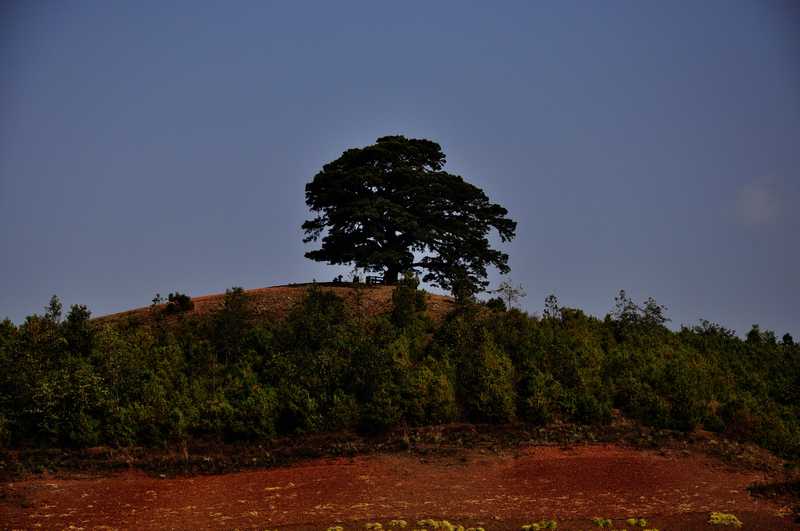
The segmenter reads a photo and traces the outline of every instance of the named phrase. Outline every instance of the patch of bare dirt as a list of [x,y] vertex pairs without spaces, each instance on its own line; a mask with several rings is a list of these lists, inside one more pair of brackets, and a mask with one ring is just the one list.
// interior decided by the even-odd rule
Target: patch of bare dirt
[[[394,286],[379,285],[319,283],[320,289],[333,292],[344,299],[351,307],[365,315],[378,315],[390,312],[392,307],[391,297]],[[244,291],[249,296],[256,319],[284,319],[293,306],[302,300],[310,284],[298,284],[296,285],[280,286],[252,289]],[[221,307],[225,294],[211,294],[192,298],[194,309],[183,314],[186,317],[207,315]],[[456,307],[452,297],[427,293],[428,313],[434,321],[440,321]],[[95,318],[96,323],[112,323],[133,320],[147,321],[150,317],[150,307],[144,307]]]
[[156,478],[134,470],[97,477],[58,479],[39,477],[4,484],[0,501],[0,520],[7,528],[162,529],[324,529],[337,523],[347,528],[364,528],[364,523],[401,518],[412,524],[421,518],[433,518],[493,529],[518,529],[520,524],[545,518],[556,518],[560,529],[589,529],[595,516],[613,519],[617,528],[625,527],[624,518],[643,517],[658,529],[713,529],[706,521],[713,510],[736,514],[744,523],[744,529],[795,529],[787,508],[768,499],[750,497],[747,485],[769,480],[767,471],[733,469],[728,464],[698,452],[667,453],[605,444],[562,448],[554,446],[532,446],[497,452],[474,448],[445,455],[392,454],[316,459],[284,467],[211,476]]

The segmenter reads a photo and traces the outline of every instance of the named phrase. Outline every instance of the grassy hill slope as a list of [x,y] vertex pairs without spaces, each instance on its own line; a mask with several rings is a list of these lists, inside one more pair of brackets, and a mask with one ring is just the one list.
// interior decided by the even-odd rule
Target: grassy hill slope
[[[254,316],[258,320],[283,320],[292,309],[303,300],[311,284],[291,284],[245,290]],[[376,285],[319,283],[315,285],[323,291],[333,293],[344,300],[349,307],[363,315],[372,316],[389,313],[392,309],[392,286]],[[194,308],[184,313],[185,317],[204,317],[222,308],[225,293],[219,293],[192,297]],[[456,307],[452,297],[426,293],[427,313],[435,322],[439,322]],[[147,319],[150,314],[151,307],[143,307],[99,317],[93,320],[98,323],[113,323],[132,318]]]

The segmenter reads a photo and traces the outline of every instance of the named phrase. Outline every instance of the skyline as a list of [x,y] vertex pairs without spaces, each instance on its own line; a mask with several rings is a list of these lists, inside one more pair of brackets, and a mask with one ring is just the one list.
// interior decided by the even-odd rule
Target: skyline
[[[86,304],[95,316],[148,305],[154,294],[177,291],[197,296],[236,286],[249,288],[330,279],[349,270],[307,261],[300,226],[309,216],[302,189],[324,165],[350,147],[361,147],[392,133],[440,142],[450,170],[481,188],[518,223],[517,239],[498,247],[510,255],[508,281],[526,286],[521,308],[540,313],[547,295],[603,318],[621,288],[639,302],[650,296],[667,306],[672,327],[708,319],[745,334],[752,325],[800,337],[800,261],[798,200],[800,195],[800,9],[788,2],[616,3],[612,5],[508,3],[501,10],[479,5],[413,3],[404,6],[238,3],[229,9],[207,2],[119,4],[79,3],[6,4],[0,36],[0,116],[0,243],[5,252],[0,271],[0,315],[16,322],[44,307],[53,293],[69,304]],[[504,279],[491,274],[492,288]]]

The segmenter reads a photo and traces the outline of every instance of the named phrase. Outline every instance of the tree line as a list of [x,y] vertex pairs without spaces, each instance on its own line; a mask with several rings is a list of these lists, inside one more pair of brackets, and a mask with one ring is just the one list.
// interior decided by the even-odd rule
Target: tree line
[[613,311],[600,320],[574,308],[563,308],[551,296],[541,317],[507,308],[499,298],[489,304],[465,303],[437,325],[426,315],[426,296],[409,276],[394,288],[392,310],[383,316],[364,316],[331,292],[314,286],[283,320],[254,320],[246,291],[229,289],[219,310],[202,316],[184,312],[187,300],[175,295],[172,305],[153,305],[148,316],[103,323],[92,321],[87,307],[75,305],[65,314],[55,297],[42,315],[31,315],[21,324],[0,322],[0,437],[3,446],[83,447],[104,444],[157,446],[194,440],[254,441],[284,435],[343,430],[375,432],[402,425],[422,425],[454,422],[547,424],[557,420],[589,424],[609,423],[615,411],[648,425],[679,430],[702,428],[759,444],[785,456],[800,457],[800,348],[787,333],[780,341],[774,333],[754,327],[744,340],[722,326],[706,321],[674,332],[665,326],[664,308],[652,299],[638,305],[621,291]]

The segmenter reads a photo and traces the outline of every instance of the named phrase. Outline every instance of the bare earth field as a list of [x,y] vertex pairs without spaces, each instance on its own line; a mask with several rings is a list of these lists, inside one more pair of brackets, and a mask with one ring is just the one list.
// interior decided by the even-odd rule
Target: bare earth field
[[750,497],[746,486],[767,479],[766,472],[736,469],[700,452],[657,452],[607,444],[571,446],[532,446],[497,452],[469,448],[449,455],[423,456],[402,453],[306,460],[290,466],[218,475],[160,478],[135,470],[92,477],[73,475],[58,479],[39,476],[5,483],[0,500],[0,520],[6,529],[128,529],[147,530],[176,529],[324,529],[337,524],[349,529],[363,528],[367,522],[382,522],[386,528],[390,519],[407,519],[410,530],[422,518],[446,519],[454,523],[491,529],[519,529],[521,524],[546,518],[556,518],[560,529],[593,529],[592,517],[612,518],[616,529],[625,528],[626,517],[645,517],[651,527],[663,530],[714,529],[708,522],[710,511],[733,513],[744,523],[743,529],[797,529],[787,508],[777,501]]

